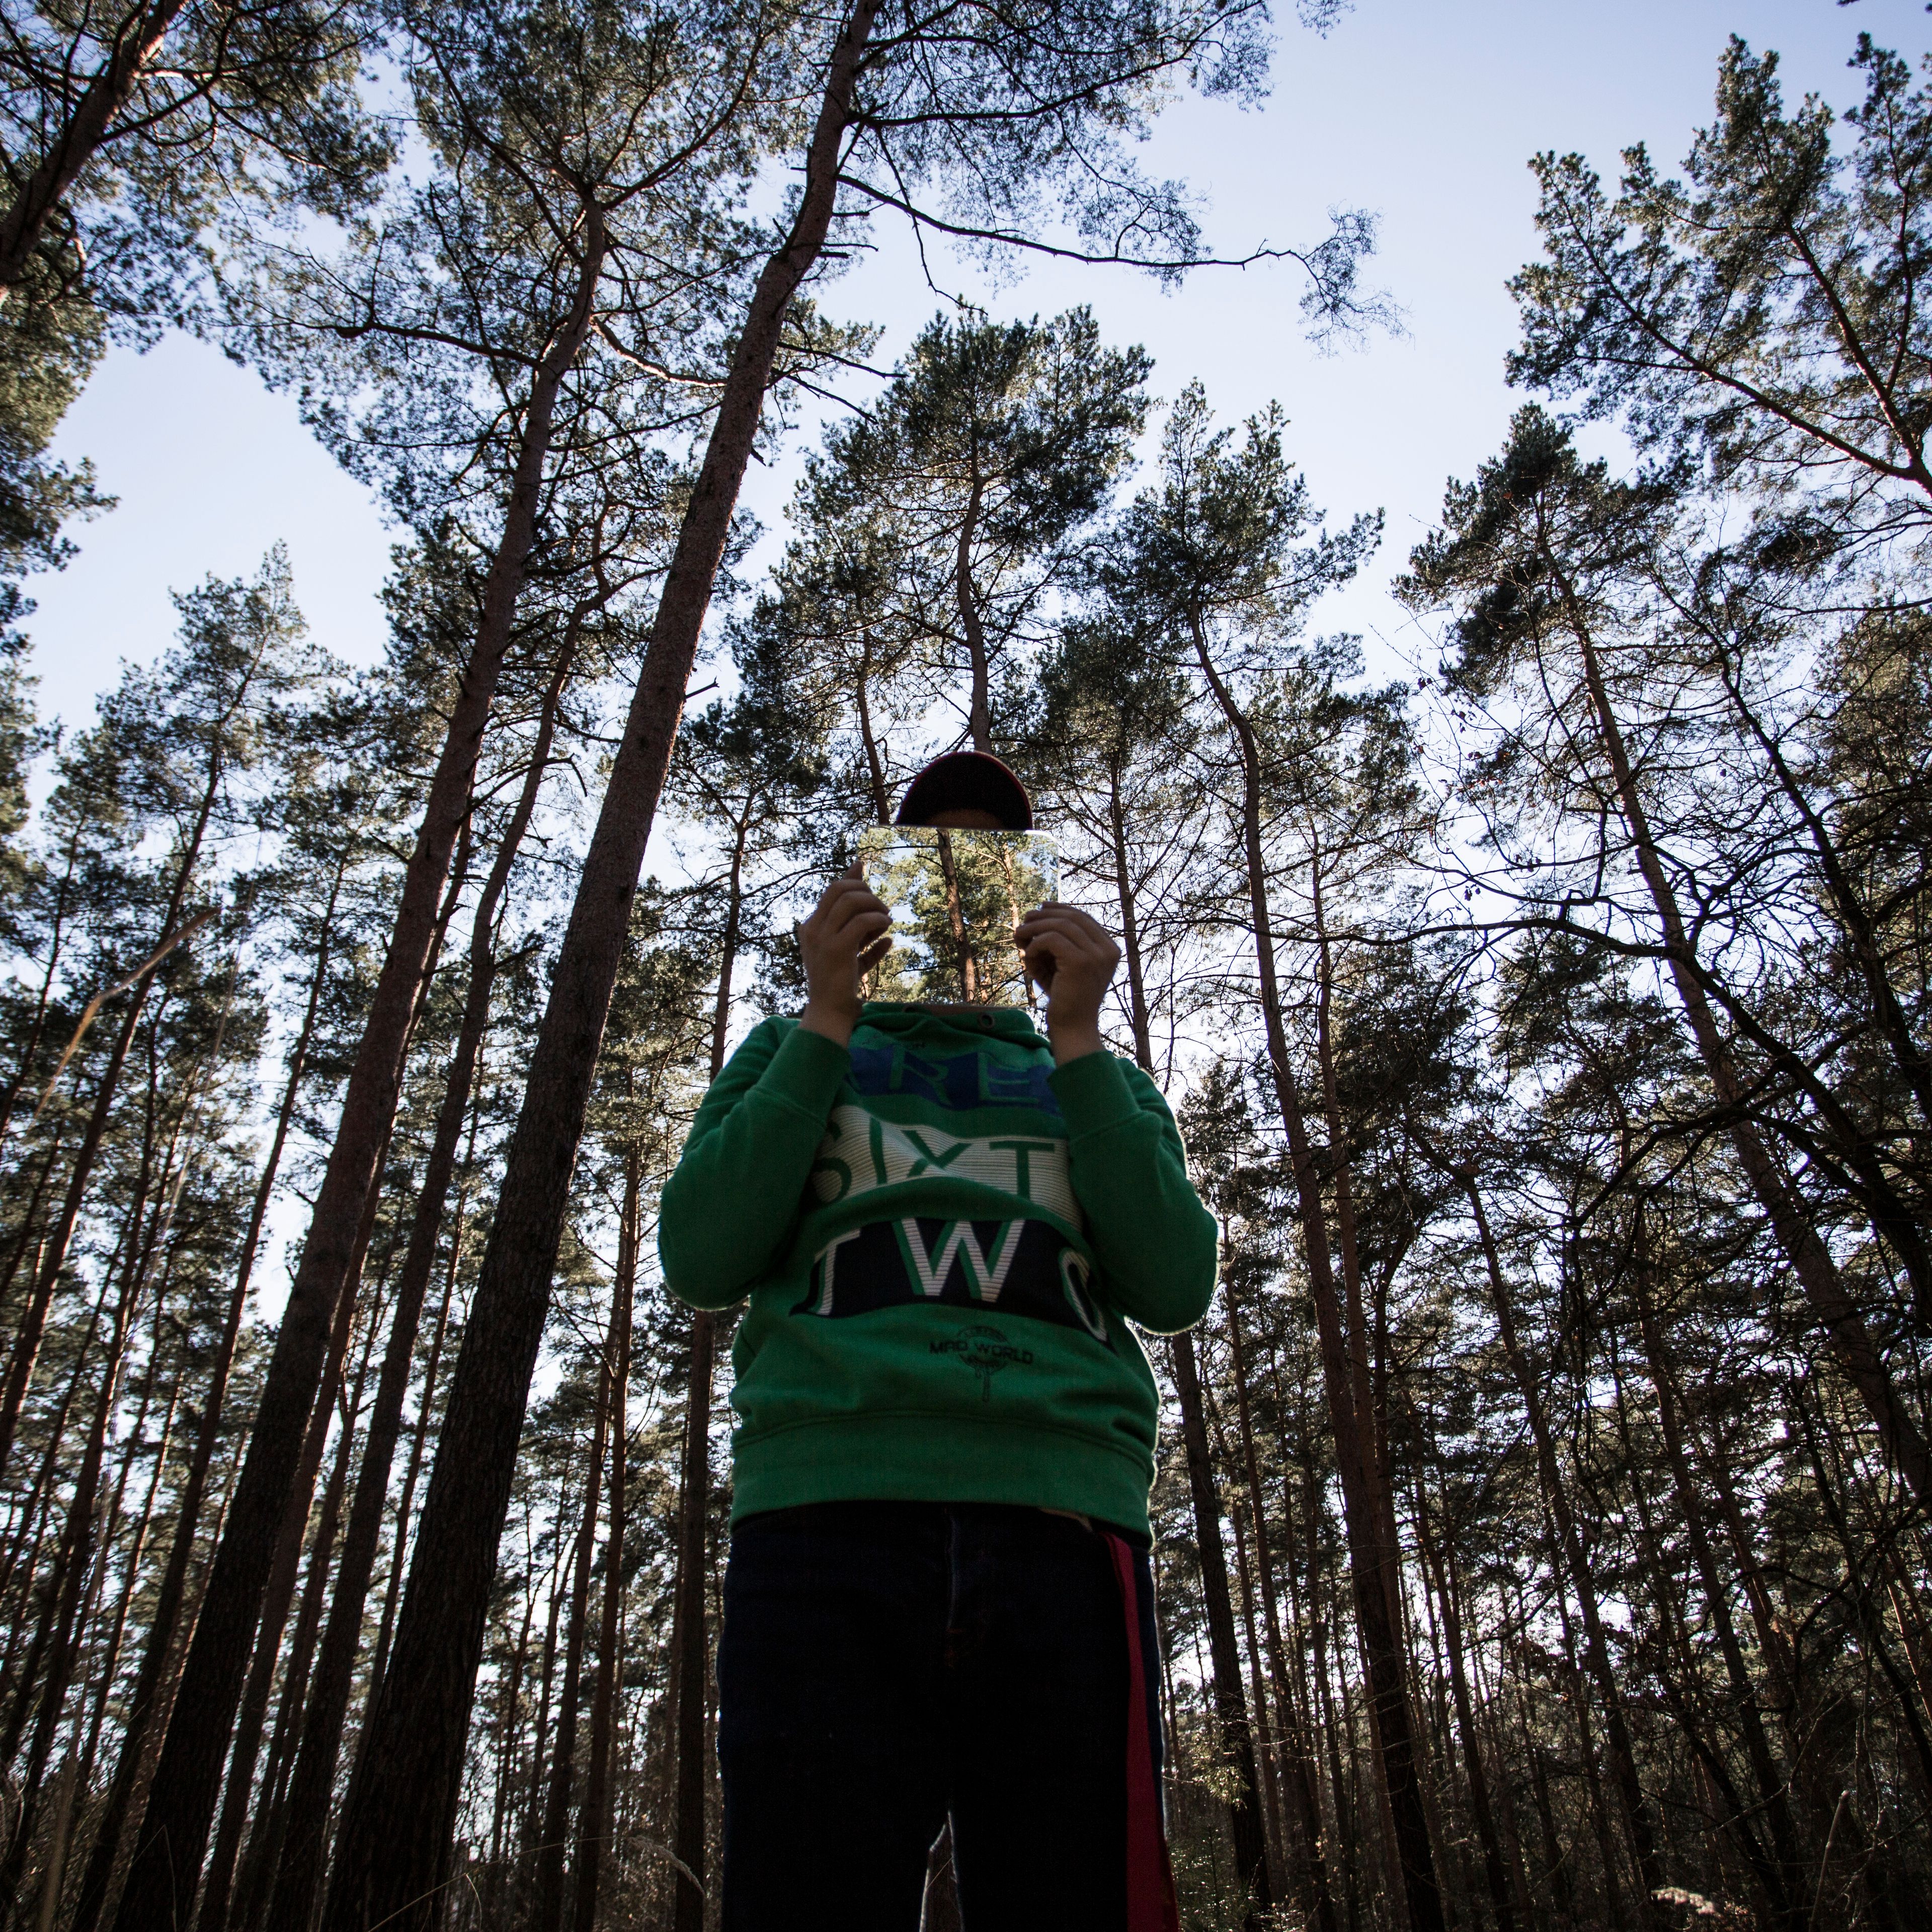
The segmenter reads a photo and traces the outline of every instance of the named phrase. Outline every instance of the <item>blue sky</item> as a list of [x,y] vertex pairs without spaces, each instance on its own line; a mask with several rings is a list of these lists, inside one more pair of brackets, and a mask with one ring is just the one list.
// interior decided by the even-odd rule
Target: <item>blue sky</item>
[[[1256,112],[1189,101],[1164,120],[1146,160],[1153,172],[1187,177],[1206,201],[1208,235],[1222,252],[1319,240],[1329,207],[1359,204],[1380,214],[1382,248],[1374,274],[1406,310],[1408,334],[1323,358],[1302,340],[1296,306],[1303,286],[1292,264],[1198,272],[1174,296],[1123,272],[1051,266],[991,293],[941,257],[942,276],[1003,316],[1090,303],[1110,339],[1142,343],[1156,358],[1155,392],[1168,398],[1198,376],[1221,415],[1236,418],[1278,399],[1292,420],[1288,442],[1319,502],[1338,517],[1380,506],[1388,517],[1384,550],[1358,584],[1330,599],[1317,622],[1365,632],[1378,669],[1432,652],[1388,598],[1385,584],[1431,520],[1448,476],[1466,476],[1496,448],[1515,401],[1502,376],[1515,328],[1505,279],[1536,250],[1528,158],[1539,148],[1578,149],[1612,177],[1622,148],[1640,139],[1673,166],[1709,112],[1716,62],[1729,34],[1780,52],[1788,97],[1815,89],[1840,109],[1858,94],[1845,63],[1861,29],[1916,61],[1932,40],[1920,0],[1629,0],[1617,8],[1569,0],[1362,0],[1324,41],[1283,20],[1270,100]],[[82,724],[122,658],[150,659],[173,632],[169,590],[252,571],[274,542],[290,545],[298,597],[320,642],[352,661],[373,658],[383,636],[378,596],[392,539],[370,499],[305,435],[292,406],[206,345],[176,338],[144,356],[110,355],[62,427],[56,453],[90,459],[118,507],[76,531],[80,554],[64,573],[32,584],[40,609],[30,621],[44,714]],[[938,306],[903,233],[882,226],[876,255],[824,292],[829,309],[886,325],[880,359],[890,360]],[[753,474],[746,496],[776,542],[800,440],[788,463]]]

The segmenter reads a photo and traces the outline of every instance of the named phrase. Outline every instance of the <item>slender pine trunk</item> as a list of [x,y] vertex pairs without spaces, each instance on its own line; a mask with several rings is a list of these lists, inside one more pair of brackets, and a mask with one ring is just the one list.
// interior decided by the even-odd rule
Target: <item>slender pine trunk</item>
[[1373,1414],[1364,1404],[1366,1366],[1359,1345],[1352,1351],[1336,1290],[1322,1184],[1291,1066],[1277,973],[1261,824],[1262,772],[1254,728],[1212,660],[1204,627],[1196,621],[1192,632],[1198,662],[1235,741],[1243,770],[1242,829],[1251,926],[1272,1079],[1288,1144],[1342,1492],[1352,1574],[1384,1798],[1395,1838],[1402,1893],[1411,1932],[1446,1932],[1412,1718],[1406,1658],[1394,1604],[1394,1550],[1386,1546],[1387,1505],[1374,1485]]
[[139,1816],[154,1757],[154,1718],[161,1713],[161,1691],[172,1656],[212,1460],[262,1232],[307,1066],[328,969],[338,906],[346,868],[346,859],[339,861],[332,880],[300,1027],[289,1052],[286,1077],[267,1156],[254,1192],[235,1280],[211,1366],[194,1445],[177,1508],[174,1535],[145,1640],[141,1664],[126,1715],[116,1769],[82,1884],[70,1932],[93,1932],[111,1904],[128,1819]]
[[592,1690],[590,1748],[574,1870],[573,1932],[593,1932],[613,1814],[612,1774],[617,1694],[621,1679],[627,1469],[627,1396],[630,1375],[633,1309],[641,1211],[642,1172],[640,1158],[634,1150],[627,1156],[609,1340],[610,1461],[597,1670]]
[[575,1545],[557,1720],[552,1738],[550,1772],[538,1853],[536,1902],[530,1920],[532,1932],[561,1932],[565,1906],[565,1880],[569,1848],[571,1801],[575,1774],[582,1664],[608,1423],[611,1364],[608,1340],[598,1378],[592,1446],[585,1479],[584,1508]]
[[[1585,1554],[1541,1393],[1516,1328],[1513,1298],[1502,1270],[1474,1171],[1466,1165],[1452,1170],[1464,1188],[1483,1252],[1501,1340],[1531,1426],[1543,1486],[1574,1588],[1584,1628],[1586,1659],[1604,1706],[1604,1724],[1614,1776],[1645,1895],[1642,1912],[1646,1922],[1660,1928],[1664,1924],[1664,1907],[1656,1896],[1666,1882],[1650,1808],[1643,1793],[1601,1619],[1597,1582]],[[1615,1887],[1615,1861],[1606,1850],[1606,1883]],[[1579,1704],[1579,1729],[1587,1729],[1587,1716]]]
[[304,1431],[316,1402],[336,1308],[348,1287],[356,1231],[376,1182],[398,1102],[419,991],[440,936],[440,902],[459,834],[471,816],[471,787],[532,546],[557,394],[595,321],[595,297],[607,244],[600,215],[592,208],[576,242],[580,272],[571,308],[533,376],[500,538],[484,586],[476,640],[458,683],[388,944],[350,1074],[331,1150],[168,1726],[151,1799],[116,1916],[116,1932],[177,1932],[191,1910],[220,1780],[221,1766],[283,1516],[298,1478]]
[[1556,577],[1580,653],[1600,743],[1611,768],[1618,803],[1662,930],[1668,973],[1716,1096],[1731,1117],[1730,1138],[1752,1188],[1817,1322],[1833,1340],[1840,1364],[1871,1415],[1891,1459],[1923,1509],[1932,1509],[1932,1457],[1918,1424],[1880,1354],[1864,1318],[1802,1202],[1750,1117],[1746,1089],[1717,1022],[1692,943],[1636,781],[1634,766],[1609,695],[1592,629],[1570,585],[1558,571]]
[[280,1848],[266,1921],[266,1932],[308,1932],[322,1886],[334,1779],[358,1655],[424,1300],[443,1228],[445,1211],[488,1022],[496,969],[496,928],[501,904],[548,770],[559,707],[576,655],[584,611],[577,608],[544,696],[524,782],[472,917],[466,995],[399,1276],[388,1342],[366,1435],[338,1575],[289,1792],[286,1833]]
[[1237,1873],[1245,1893],[1242,1922],[1249,1928],[1259,1928],[1274,1906],[1253,1748],[1241,1680],[1216,1486],[1198,1373],[1191,1335],[1184,1332],[1169,1338],[1170,1358],[1180,1412],[1212,1668],[1212,1689],[1219,1749],[1235,1778],[1235,1790],[1229,1804]]
[[784,242],[764,265],[740,332],[706,452],[696,476],[556,967],[450,1396],[389,1666],[374,1706],[347,1802],[325,1922],[330,1932],[427,1932],[447,1867],[469,1720],[500,1536],[598,1048],[629,928],[637,879],[677,729],[702,624],[761,416],[784,319],[805,276],[820,257],[832,216],[860,59],[869,39],[878,0],[856,0],[831,55],[800,202]]

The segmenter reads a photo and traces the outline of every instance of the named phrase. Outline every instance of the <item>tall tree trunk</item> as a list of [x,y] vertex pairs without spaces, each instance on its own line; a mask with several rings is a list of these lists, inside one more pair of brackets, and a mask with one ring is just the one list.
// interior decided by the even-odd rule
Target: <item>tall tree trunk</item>
[[706,1555],[710,1498],[709,1436],[716,1340],[716,1318],[706,1311],[694,1310],[691,1318],[691,1342],[678,1526],[678,1556],[674,1614],[676,1852],[680,1868],[676,1874],[674,1932],[703,1932],[706,1858],[706,1688],[710,1677],[706,1588]]
[[[284,1659],[277,1716],[265,1759],[250,1828],[240,1863],[228,1921],[231,1932],[256,1932],[266,1912],[288,1820],[286,1786],[293,1746],[308,1702],[310,1677],[334,1559],[376,1324],[373,1320],[348,1402],[340,1406],[337,1450],[313,1532],[304,1581]],[[200,1932],[217,1932],[204,1915]]]
[[[74,1486],[59,1552],[38,1718],[19,1783],[23,1796],[5,1858],[0,1864],[0,1896],[13,1896],[17,1889],[31,1840],[38,1801],[50,1762],[78,1649],[77,1618],[94,1549],[100,1479],[140,1274],[130,1265],[124,1272],[104,1362],[99,1372],[99,1393]],[[20,1695],[25,1699],[30,1684],[22,1682]]]
[[1738,1726],[1757,1790],[1756,1800],[1769,1826],[1777,1890],[1776,1909],[1796,1932],[1803,1882],[1786,1780],[1775,1766],[1732,1612],[1730,1589],[1718,1570],[1700,1495],[1691,1472],[1678,1414],[1674,1372],[1650,1291],[1647,1217],[1642,1202],[1637,1203],[1630,1284],[1639,1316],[1640,1334],[1658,1403],[1659,1426],[1672,1475],[1673,1492],[1722,1657],[1731,1695],[1731,1714]]
[[617,1696],[622,1678],[622,1606],[627,1480],[627,1397],[631,1366],[633,1308],[641,1213],[641,1158],[633,1150],[626,1160],[608,1352],[611,1363],[608,1410],[611,1444],[604,1577],[600,1613],[597,1672],[592,1691],[589,1757],[574,1870],[573,1932],[594,1932],[604,1857],[612,1820],[612,1775]]
[[[152,0],[152,4],[138,4],[124,16],[111,38],[108,60],[89,79],[69,116],[57,129],[0,220],[0,302],[22,281],[49,220],[105,140],[116,115],[126,106],[142,72],[150,62],[187,0]],[[217,15],[230,10],[218,0]]]
[[[1182,1418],[1184,1442],[1209,1631],[1217,1752],[1235,1774],[1238,1787],[1229,1808],[1238,1874],[1247,1895],[1244,1923],[1256,1926],[1274,1904],[1260,1803],[1260,1786],[1241,1678],[1202,1394],[1191,1335],[1185,1332],[1169,1338],[1170,1357]],[[1130,1018],[1139,1065],[1153,1078],[1152,1056],[1136,901],[1128,868],[1126,827],[1116,784],[1110,822],[1131,994]]]
[[[353,1334],[356,1298],[352,1292],[340,1298],[325,1372],[324,1396],[309,1419],[294,1491],[288,1501],[254,1637],[252,1656],[234,1729],[224,1796],[196,1921],[200,1932],[226,1932],[235,1867],[253,1799],[255,1770],[284,1628],[294,1594],[319,1476]],[[375,1325],[372,1322],[365,1337],[362,1366],[366,1367]]]
[[1129,1016],[1138,1062],[1151,1078],[1154,1076],[1150,1034],[1150,1018],[1139,934],[1137,896],[1132,881],[1126,818],[1120,789],[1121,762],[1117,757],[1109,764],[1109,826],[1115,889],[1122,919],[1123,952],[1129,978]]
[[[1501,1340],[1531,1426],[1543,1486],[1571,1578],[1584,1626],[1586,1660],[1602,1702],[1614,1776],[1646,1897],[1642,1911],[1648,1922],[1660,1928],[1664,1924],[1664,1908],[1656,1896],[1666,1882],[1651,1814],[1642,1791],[1600,1614],[1598,1587],[1582,1546],[1540,1388],[1517,1332],[1514,1306],[1473,1168],[1464,1164],[1451,1168],[1467,1196],[1485,1262]],[[1607,1881],[1614,1885],[1614,1860],[1606,1868]],[[1580,1706],[1579,1726],[1587,1721]]]
[[37,995],[34,1012],[17,1059],[15,1071],[0,1100],[0,1152],[4,1152],[17,1102],[33,1070],[44,1034],[53,985],[62,952],[82,831],[79,824],[68,834],[63,874],[56,887],[49,929],[48,952]]
[[1608,694],[1591,628],[1568,582],[1558,571],[1556,577],[1579,650],[1601,743],[1611,769],[1619,807],[1663,933],[1666,964],[1682,1009],[1717,1096],[1731,1118],[1730,1138],[1752,1188],[1816,1320],[1833,1340],[1840,1364],[1871,1415],[1892,1460],[1923,1509],[1932,1509],[1932,1453],[1876,1346],[1862,1315],[1806,1209],[1749,1115],[1748,1096],[1717,1022],[1696,956],[1636,784],[1634,769]]
[[[181,1390],[178,1378],[171,1386],[162,1430],[155,1448],[154,1464],[128,1549],[113,1622],[94,1680],[97,1686],[95,1707],[80,1768],[82,1787],[88,1788],[108,1708],[119,1670],[127,1628],[141,1577],[161,1484],[173,1446],[175,1427],[179,1414]],[[156,1296],[156,1341],[151,1345],[150,1365],[159,1359],[158,1332],[166,1298],[164,1292]],[[138,1447],[142,1424],[137,1423],[121,1479],[123,1484]],[[118,1493],[110,1518],[110,1526],[118,1518]]]
[[[0,1740],[0,1766],[10,1763],[27,1720],[28,1693],[51,1634],[51,1605],[37,1618],[32,1613],[32,1602],[42,1552],[54,1514],[58,1468],[69,1420],[82,1387],[91,1388],[92,1354],[105,1307],[105,1293],[97,1300],[75,1352],[74,1364],[48,1422],[48,1438],[36,1478],[22,1513],[24,1520],[9,1555],[8,1582],[17,1570],[22,1586],[7,1619],[8,1643],[3,1665],[0,1664],[0,1686],[12,1686],[15,1694]],[[21,1638],[30,1625],[34,1632],[27,1658],[16,1674],[14,1665]]]
[[86,1128],[75,1156],[60,1210],[41,1247],[35,1280],[19,1326],[4,1385],[0,1385],[0,1472],[9,1460],[52,1306],[118,1093],[121,1076],[139,1028],[152,979],[144,974],[133,988],[131,1000],[96,1089]]
[[1419,1460],[1415,1479],[1417,1536],[1426,1571],[1432,1574],[1441,1615],[1458,1732],[1461,1741],[1471,1808],[1482,1849],[1484,1875],[1497,1932],[1515,1932],[1515,1916],[1507,1869],[1495,1820],[1484,1758],[1467,1675],[1460,1609],[1440,1550],[1431,1537],[1423,1468]]
[[[1280,1897],[1289,1861],[1288,1840],[1291,1831],[1275,1770],[1280,1756],[1281,1714],[1270,1712],[1263,1674],[1264,1653],[1256,1625],[1256,1590],[1249,1548],[1247,1514],[1232,1500],[1227,1517],[1234,1538],[1234,1562],[1232,1580],[1240,1610],[1240,1633],[1245,1640],[1246,1694],[1252,1712],[1250,1736],[1258,1778],[1270,1896]],[[1218,1409],[1210,1402],[1208,1418],[1217,1468],[1226,1472],[1234,1466]]]
[[1239,1309],[1232,1282],[1223,1282],[1223,1299],[1227,1310],[1232,1366],[1243,1465],[1254,1527],[1255,1563],[1262,1598],[1262,1618],[1280,1732],[1276,1755],[1283,1776],[1293,1789],[1300,1831],[1301,1909],[1320,1932],[1337,1932],[1322,1850],[1322,1822],[1311,1773],[1310,1757],[1297,1712],[1283,1650],[1262,1482],[1252,1419],[1249,1382]]
[[955,568],[956,602],[968,652],[970,691],[968,713],[968,730],[975,752],[990,754],[992,751],[990,724],[990,668],[983,626],[971,574],[971,551],[979,522],[986,480],[975,470],[956,544]]
[[194,825],[180,848],[160,926],[160,944],[128,986],[130,1004],[97,1088],[60,1212],[39,1258],[39,1272],[0,1396],[0,1471],[4,1471],[48,1313],[78,1221],[117,1094],[120,1076],[145,1009],[155,970],[186,933],[180,923],[224,778],[228,730],[253,682],[254,664],[237,685],[226,709],[214,721]]
[[1254,728],[1212,660],[1204,628],[1197,620],[1192,633],[1198,662],[1235,740],[1243,770],[1243,835],[1251,922],[1272,1078],[1288,1144],[1304,1233],[1304,1246],[1342,1490],[1352,1574],[1384,1796],[1393,1828],[1410,1932],[1446,1932],[1413,1732],[1405,1649],[1394,1607],[1394,1550],[1384,1548],[1384,1505],[1373,1484],[1372,1416],[1358,1400],[1366,1369],[1352,1356],[1334,1282],[1322,1176],[1316,1166],[1291,1066],[1276,969],[1261,826],[1262,771]]
[[864,636],[861,661],[855,688],[856,711],[862,748],[866,759],[871,799],[878,823],[882,826],[890,823],[892,814],[883,757],[872,721],[868,694],[872,640],[869,629]]
[[110,1905],[128,1819],[139,1814],[152,1761],[153,1724],[175,1642],[210,1470],[262,1231],[307,1066],[328,972],[336,912],[346,868],[346,858],[338,862],[332,878],[301,1025],[289,1054],[286,1078],[268,1154],[254,1196],[236,1275],[215,1351],[177,1510],[173,1539],[148,1630],[135,1688],[129,1701],[116,1769],[82,1881],[71,1932],[93,1932]]
[[563,1676],[551,1747],[551,1766],[538,1856],[536,1904],[531,1916],[532,1932],[560,1932],[562,1924],[572,1796],[574,1778],[583,1655],[609,1414],[611,1367],[610,1340],[608,1337],[598,1382],[592,1442],[585,1484],[583,1514],[575,1544],[569,1610],[565,1642]]
[[[398,1604],[416,1493],[429,1436],[443,1352],[453,1310],[468,1196],[467,1190],[459,1192],[445,1271],[443,1289],[424,1366],[417,1414],[411,1431],[410,1454],[395,1510],[392,1564],[369,1677],[370,1698],[383,1678]],[[473,1164],[478,1116],[472,1110],[466,1166]]]
[[1192,1336],[1184,1330],[1169,1340],[1170,1358],[1180,1408],[1209,1642],[1218,1745],[1224,1761],[1235,1774],[1236,1790],[1229,1806],[1237,1872],[1244,1892],[1243,1924],[1255,1932],[1274,1908],[1256,1768],[1241,1676],[1220,1519],[1220,1505]]
[[472,918],[466,994],[398,1283],[388,1339],[366,1436],[340,1565],[289,1793],[286,1833],[280,1853],[265,1932],[308,1932],[321,1886],[334,1783],[400,1426],[424,1300],[442,1232],[444,1214],[488,1019],[496,968],[496,917],[548,770],[559,706],[574,660],[585,610],[575,609],[542,704],[525,779]]
[[869,38],[878,0],[856,0],[833,48],[800,202],[784,243],[765,264],[749,305],[682,526],[555,970],[451,1393],[389,1667],[374,1704],[347,1804],[325,1922],[330,1932],[359,1932],[378,1924],[398,1932],[426,1932],[436,1911],[454,1825],[468,1722],[502,1523],[597,1054],[628,930],[638,875],[678,725],[698,641],[760,420],[784,318],[804,277],[820,256],[836,202],[839,162],[860,57]]
[[532,544],[558,390],[591,329],[606,240],[600,215],[592,208],[578,239],[579,276],[572,308],[534,375],[501,536],[486,580],[476,644],[460,680],[386,951],[356,1056],[302,1254],[268,1367],[255,1420],[164,1740],[152,1799],[116,1916],[116,1932],[176,1932],[191,1910],[220,1778],[222,1762],[283,1516],[296,1482],[304,1432],[318,1396],[334,1312],[350,1280],[356,1234],[376,1180],[398,1100],[418,991],[440,936],[440,902],[460,831],[470,818],[472,780],[495,694]]
[[[710,1502],[710,1437],[716,1335],[716,1319],[709,1311],[693,1310],[691,1316],[691,1339],[681,1469],[672,1642],[675,1797],[674,1932],[703,1932],[707,1848],[705,1708],[710,1651],[704,1581]],[[710,1052],[709,1078],[715,1082],[724,1065],[740,935],[742,866],[750,813],[749,802],[738,826],[731,866]]]

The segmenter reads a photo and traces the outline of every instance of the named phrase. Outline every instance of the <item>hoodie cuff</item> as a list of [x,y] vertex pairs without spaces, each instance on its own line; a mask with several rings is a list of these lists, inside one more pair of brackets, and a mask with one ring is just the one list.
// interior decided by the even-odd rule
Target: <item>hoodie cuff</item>
[[1105,1050],[1081,1056],[1056,1069],[1048,1077],[1048,1084],[1060,1102],[1071,1140],[1077,1141],[1100,1134],[1136,1118],[1140,1111],[1122,1060]]
[[850,1051],[816,1032],[795,1024],[789,1031],[758,1082],[767,1095],[823,1124],[829,1114],[838,1088],[850,1067]]

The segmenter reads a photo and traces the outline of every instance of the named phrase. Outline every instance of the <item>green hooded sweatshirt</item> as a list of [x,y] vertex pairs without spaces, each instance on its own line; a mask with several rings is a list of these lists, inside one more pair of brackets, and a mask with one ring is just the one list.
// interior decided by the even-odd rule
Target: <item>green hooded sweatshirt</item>
[[1124,1316],[1153,1331],[1176,1332],[1204,1313],[1216,1276],[1217,1227],[1190,1185],[1179,1134],[1159,1090],[1141,1070],[1102,1052],[1054,1069],[1050,1047],[1017,1009],[952,1014],[877,1003],[867,1004],[848,1049],[780,1018],[764,1022],[739,1048],[706,1094],[662,1200],[658,1244],[668,1285],[688,1304],[716,1310],[751,1294],[735,1345],[734,1517],[812,1502],[870,1498],[1010,1503],[1055,1508],[1144,1531],[1156,1436],[1157,1394],[1145,1357]]

